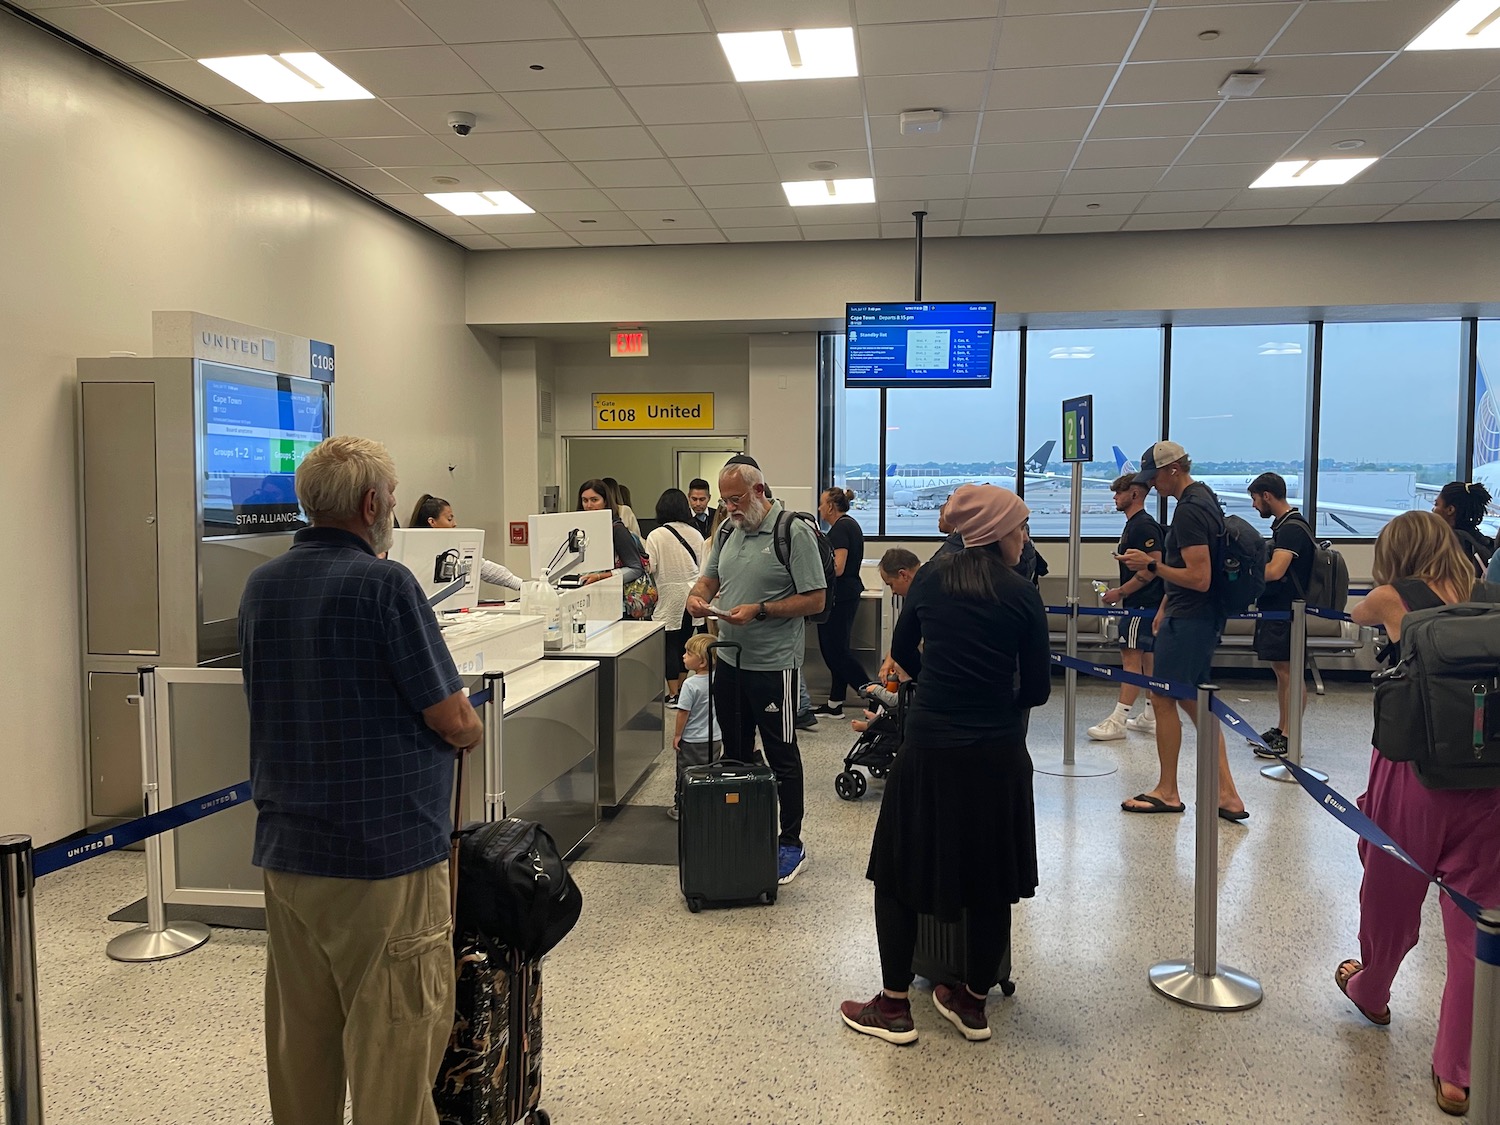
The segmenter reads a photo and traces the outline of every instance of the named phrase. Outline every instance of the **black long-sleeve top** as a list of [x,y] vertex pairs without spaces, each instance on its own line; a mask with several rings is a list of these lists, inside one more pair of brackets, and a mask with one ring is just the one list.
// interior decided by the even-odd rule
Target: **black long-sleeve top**
[[920,682],[906,722],[905,741],[920,748],[958,746],[995,739],[1024,736],[1027,711],[1046,702],[1050,693],[1049,640],[1043,604],[1035,587],[1007,567],[993,567],[995,598],[981,601],[947,595],[942,586],[945,556],[921,568],[915,576],[893,634],[892,659]]

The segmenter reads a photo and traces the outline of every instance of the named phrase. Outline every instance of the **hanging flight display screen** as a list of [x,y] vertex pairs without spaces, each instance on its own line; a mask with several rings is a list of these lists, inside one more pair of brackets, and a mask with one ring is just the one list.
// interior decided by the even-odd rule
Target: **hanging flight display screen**
[[990,387],[992,374],[995,304],[991,302],[919,302],[907,304],[847,304],[845,385],[849,388],[948,387]]
[[328,385],[317,381],[198,361],[200,434],[202,454],[201,506],[205,535],[237,535],[292,530],[307,526],[295,494],[295,471],[305,455],[328,435]]

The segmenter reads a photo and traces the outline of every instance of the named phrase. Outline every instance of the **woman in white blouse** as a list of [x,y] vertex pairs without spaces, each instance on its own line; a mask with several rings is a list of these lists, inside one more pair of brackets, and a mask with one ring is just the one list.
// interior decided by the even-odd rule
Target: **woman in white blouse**
[[[458,526],[451,504],[446,500],[425,493],[415,507],[409,526],[416,528],[454,528]],[[480,577],[483,582],[517,591],[522,590],[522,580],[506,567],[486,559],[481,559]]]
[[697,579],[706,554],[704,540],[693,524],[692,513],[685,494],[679,489],[671,488],[663,492],[656,505],[657,526],[646,539],[646,550],[651,559],[659,596],[653,619],[665,625],[665,675],[669,700],[675,700],[685,674],[683,659],[684,646],[694,627],[692,619],[687,615],[685,605],[688,594]]

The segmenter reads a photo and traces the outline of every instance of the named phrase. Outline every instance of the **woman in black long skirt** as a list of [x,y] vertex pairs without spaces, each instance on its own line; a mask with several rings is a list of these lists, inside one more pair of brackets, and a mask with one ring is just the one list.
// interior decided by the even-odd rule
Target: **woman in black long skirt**
[[946,521],[963,536],[964,550],[936,558],[915,575],[893,637],[892,657],[920,683],[906,719],[905,741],[888,775],[866,876],[875,884],[875,915],[884,989],[869,1001],[845,1001],[839,1011],[848,1027],[896,1044],[917,1039],[909,1001],[918,916],[927,913],[949,922],[964,916],[971,977],[958,987],[935,986],[936,1009],[969,1041],[991,1037],[984,1004],[1009,943],[1011,905],[1034,894],[1038,880],[1031,762],[1025,742],[1029,709],[1045,704],[1050,692],[1048,633],[1042,602],[1035,588],[1013,571],[1027,538],[1028,507],[1012,492],[993,485],[964,485],[945,506]]

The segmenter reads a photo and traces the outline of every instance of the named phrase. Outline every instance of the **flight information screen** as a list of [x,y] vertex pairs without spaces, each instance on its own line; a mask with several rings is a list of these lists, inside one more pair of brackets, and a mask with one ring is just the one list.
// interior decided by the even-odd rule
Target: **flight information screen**
[[845,386],[851,388],[912,387],[987,387],[991,386],[995,308],[994,302],[909,303],[905,304],[847,304]]
[[300,528],[307,525],[295,494],[295,471],[305,455],[328,435],[328,401],[326,385],[313,380],[276,375],[207,362],[199,362],[201,434],[202,508],[206,535],[252,534]]

